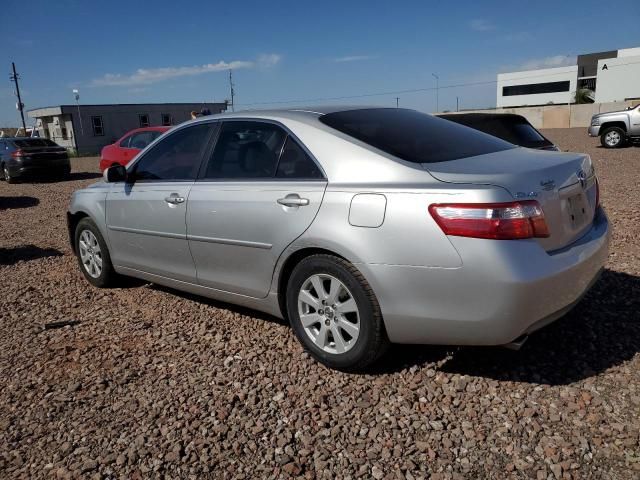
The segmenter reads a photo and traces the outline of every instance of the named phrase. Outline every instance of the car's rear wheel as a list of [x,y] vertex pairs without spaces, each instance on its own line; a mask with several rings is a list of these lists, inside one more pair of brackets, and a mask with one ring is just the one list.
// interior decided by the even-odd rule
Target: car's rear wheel
[[374,293],[362,275],[352,264],[338,257],[321,254],[305,258],[295,267],[289,279],[287,289],[287,309],[290,322],[298,339],[314,358],[332,368],[349,371],[357,371],[366,368],[384,353],[388,344],[379,305]]
[[99,230],[93,221],[88,218],[82,218],[77,226],[75,233],[75,243],[76,253],[81,271],[87,280],[93,285],[100,288],[110,287],[116,284],[118,277],[113,268],[107,246]]
[[16,183],[16,178],[12,177],[8,167],[4,164],[3,163],[2,168],[3,177],[6,182],[10,184]]
[[601,137],[601,143],[603,147],[608,148],[618,148],[623,146],[625,142],[625,134],[624,130],[618,127],[610,127],[605,129],[602,133]]

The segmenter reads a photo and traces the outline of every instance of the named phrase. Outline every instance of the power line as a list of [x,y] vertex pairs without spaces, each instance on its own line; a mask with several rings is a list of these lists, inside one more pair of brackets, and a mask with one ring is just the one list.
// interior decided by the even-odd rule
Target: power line
[[[313,103],[363,98],[404,94],[425,92],[437,90],[486,85],[497,84],[498,80],[491,80],[444,85],[440,85],[436,87],[429,87],[401,90],[361,94],[330,97],[323,97],[299,99],[268,101],[264,101],[239,104],[239,106],[273,105],[280,104],[303,104],[307,102]],[[509,78],[502,80],[509,82],[528,79],[561,75],[566,75],[567,72],[559,72],[557,73],[550,73]],[[607,65],[607,69],[635,64],[640,64],[640,61],[614,65]]]

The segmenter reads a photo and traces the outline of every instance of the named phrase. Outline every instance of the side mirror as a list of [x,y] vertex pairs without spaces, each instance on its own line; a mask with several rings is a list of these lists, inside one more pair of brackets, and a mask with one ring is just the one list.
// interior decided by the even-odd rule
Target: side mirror
[[104,181],[108,183],[121,182],[126,180],[127,176],[127,172],[125,167],[121,165],[115,165],[106,169],[103,173],[103,177]]

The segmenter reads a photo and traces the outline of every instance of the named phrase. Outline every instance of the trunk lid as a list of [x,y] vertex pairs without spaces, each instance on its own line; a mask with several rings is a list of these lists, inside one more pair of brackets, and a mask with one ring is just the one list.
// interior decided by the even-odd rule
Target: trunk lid
[[594,220],[596,204],[596,181],[592,163],[589,155],[574,153],[560,153],[520,148],[516,148],[479,156],[437,163],[422,164],[424,168],[438,180],[449,183],[456,183],[494,185],[504,188],[517,200],[537,200],[542,207],[551,237],[535,239],[548,251],[560,249],[574,242],[588,231]]

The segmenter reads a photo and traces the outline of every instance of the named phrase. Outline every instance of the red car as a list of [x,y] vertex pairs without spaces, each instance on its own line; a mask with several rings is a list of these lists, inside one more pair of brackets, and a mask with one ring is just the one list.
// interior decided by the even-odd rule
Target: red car
[[148,127],[131,130],[116,142],[104,147],[101,152],[101,158],[99,166],[102,171],[114,165],[119,164],[124,166],[138,154],[143,149],[161,135],[172,127],[160,126],[158,127]]

